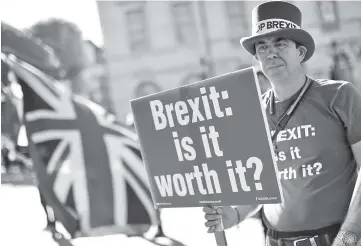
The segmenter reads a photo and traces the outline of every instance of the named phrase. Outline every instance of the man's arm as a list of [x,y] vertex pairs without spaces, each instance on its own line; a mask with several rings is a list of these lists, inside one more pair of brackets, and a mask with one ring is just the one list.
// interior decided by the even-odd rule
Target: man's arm
[[[358,168],[358,178],[355,187],[354,191],[350,204],[352,205],[353,202],[356,196],[358,195],[359,206],[361,204],[359,198],[360,200],[361,178],[361,141],[351,146]],[[361,217],[360,220],[361,222]]]
[[246,219],[254,216],[261,212],[261,208],[264,206],[262,205],[251,205],[247,206],[236,206],[234,207],[238,214],[238,223],[240,223]]
[[[253,215],[258,212],[262,205],[244,205],[238,206],[233,207],[229,206],[214,208],[210,207],[203,207],[203,212],[205,212],[205,220],[206,218],[205,226],[209,228],[207,233],[212,233],[216,231],[220,231],[235,226],[247,218]],[[223,223],[222,227],[218,226]]]
[[[332,246],[339,246],[344,245],[349,246],[357,246],[361,245],[361,170],[358,171],[358,177],[349,208],[347,215],[341,227],[339,234],[335,240]],[[359,170],[361,167],[361,140],[351,146]],[[344,242],[345,242],[354,240],[356,242],[353,244],[348,244]]]

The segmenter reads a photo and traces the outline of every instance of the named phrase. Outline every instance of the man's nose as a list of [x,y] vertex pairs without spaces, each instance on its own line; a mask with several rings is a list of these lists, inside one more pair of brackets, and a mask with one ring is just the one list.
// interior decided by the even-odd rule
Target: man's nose
[[272,59],[278,57],[278,52],[276,48],[272,45],[270,45],[267,50],[267,58]]

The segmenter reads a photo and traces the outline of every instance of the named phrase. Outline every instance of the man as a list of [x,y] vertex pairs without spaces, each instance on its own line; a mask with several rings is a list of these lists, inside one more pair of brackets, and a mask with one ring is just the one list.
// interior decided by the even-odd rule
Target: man
[[[270,81],[271,89],[263,96],[269,125],[273,131],[286,110],[293,113],[284,129],[292,130],[296,127],[311,127],[306,137],[283,141],[279,134],[274,142],[278,169],[282,170],[292,167],[298,174],[297,178],[287,179],[280,177],[284,200],[282,204],[268,204],[261,206],[252,205],[232,207],[204,208],[208,232],[221,231],[221,221],[225,229],[232,227],[262,209],[262,217],[268,228],[266,242],[269,246],[294,246],[313,245],[322,246],[361,245],[361,194],[359,182],[356,186],[357,166],[361,166],[361,96],[351,83],[343,81],[315,80],[306,76],[301,64],[311,57],[316,46],[310,34],[301,29],[301,11],[291,3],[275,1],[258,5],[251,13],[254,27],[252,36],[241,39],[242,46],[257,59],[263,72]],[[290,147],[300,150],[292,157],[289,153]],[[300,99],[297,107],[294,102]],[[290,105],[295,106],[294,110],[290,109]],[[353,192],[353,199],[350,203]]]

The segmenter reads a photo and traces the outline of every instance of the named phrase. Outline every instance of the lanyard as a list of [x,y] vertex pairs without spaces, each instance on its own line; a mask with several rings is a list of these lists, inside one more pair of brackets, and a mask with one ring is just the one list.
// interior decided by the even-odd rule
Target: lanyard
[[[277,136],[280,131],[283,130],[289,120],[305,94],[311,86],[313,82],[314,81],[307,77],[307,81],[306,82],[295,101],[294,101],[280,119],[277,123],[276,125],[274,134],[272,136],[272,142],[275,146]],[[272,115],[271,108],[273,108],[272,102],[273,104],[274,102],[274,96],[272,91],[269,100],[270,108],[270,112]]]

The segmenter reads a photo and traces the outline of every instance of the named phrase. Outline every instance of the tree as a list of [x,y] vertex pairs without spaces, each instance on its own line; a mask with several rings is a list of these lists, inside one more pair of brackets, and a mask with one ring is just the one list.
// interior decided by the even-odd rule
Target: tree
[[79,92],[81,88],[79,88],[81,81],[81,72],[85,66],[85,63],[83,49],[83,43],[82,34],[79,28],[74,24],[70,22],[60,19],[52,18],[50,20],[44,21],[39,22],[30,27],[30,32],[36,37],[42,40],[46,44],[54,49],[55,52],[61,61],[63,65],[66,72],[66,79],[72,81],[72,88],[74,92]]

